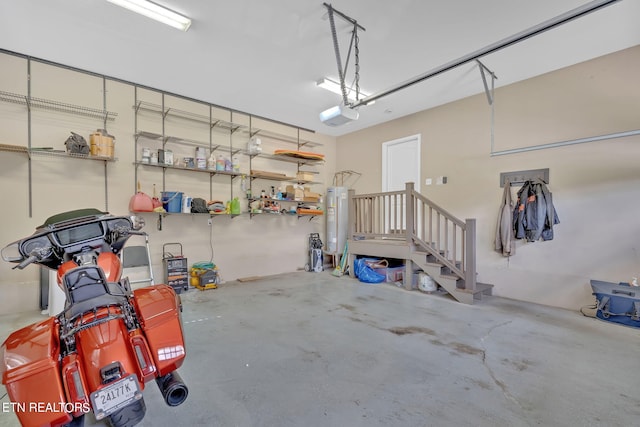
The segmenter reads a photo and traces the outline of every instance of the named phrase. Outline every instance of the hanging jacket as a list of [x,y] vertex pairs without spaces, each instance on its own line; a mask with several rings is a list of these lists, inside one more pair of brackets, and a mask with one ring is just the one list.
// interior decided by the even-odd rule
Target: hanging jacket
[[527,223],[525,213],[526,206],[529,200],[530,195],[529,194],[531,182],[530,181],[526,181],[518,192],[516,204],[513,213],[513,223],[514,235],[516,239],[522,239],[526,238],[526,227]]
[[516,245],[511,214],[514,208],[514,205],[511,194],[510,184],[509,180],[505,180],[502,201],[499,211],[495,239],[495,250],[506,257],[513,255],[515,255]]
[[558,224],[559,220],[552,201],[552,195],[543,181],[539,179],[536,179],[525,182],[519,191],[517,204],[513,214],[513,221],[516,238],[521,239],[526,239],[531,242],[537,241],[541,238],[545,240],[553,240],[553,225]]
[[544,241],[552,240],[554,236],[553,231],[553,225],[560,223],[557,213],[553,204],[552,195],[551,193],[543,183],[543,193],[545,197],[547,208],[544,227],[541,236]]

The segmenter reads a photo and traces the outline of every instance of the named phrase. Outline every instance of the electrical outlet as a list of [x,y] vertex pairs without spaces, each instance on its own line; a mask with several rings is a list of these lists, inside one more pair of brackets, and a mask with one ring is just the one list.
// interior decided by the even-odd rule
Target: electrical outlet
[[210,227],[212,224],[212,218],[208,218],[208,221],[207,222]]

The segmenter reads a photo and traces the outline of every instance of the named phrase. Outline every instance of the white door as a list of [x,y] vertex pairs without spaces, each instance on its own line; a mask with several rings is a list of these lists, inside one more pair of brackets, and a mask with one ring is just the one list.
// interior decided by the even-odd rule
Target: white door
[[[391,141],[382,144],[382,191],[384,192],[404,190],[407,182],[413,182],[416,191],[420,192],[421,140],[420,134],[415,135]],[[399,231],[405,228],[405,223],[404,221],[406,213],[398,198],[391,198],[388,201],[390,209],[385,210],[387,218],[385,218],[385,233],[393,232],[391,230]]]
[[421,162],[420,149],[421,143],[420,138],[420,134],[415,135],[391,141],[382,144],[382,192],[404,190],[406,182],[414,182],[416,191],[420,191],[420,168]]

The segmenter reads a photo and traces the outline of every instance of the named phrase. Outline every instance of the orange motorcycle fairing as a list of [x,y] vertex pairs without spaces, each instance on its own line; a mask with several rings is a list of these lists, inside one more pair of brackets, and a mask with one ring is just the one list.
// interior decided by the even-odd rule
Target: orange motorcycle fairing
[[[139,370],[138,364],[129,343],[129,334],[123,321],[118,318],[97,323],[90,327],[78,331],[75,335],[78,358],[81,362],[90,394],[103,386],[103,374],[100,370],[119,361],[122,378],[130,374],[136,374],[139,379],[142,375]],[[82,323],[88,323],[100,319],[106,319],[108,315],[120,315],[120,310],[113,307],[105,307],[98,310],[96,314],[88,313],[83,316]],[[143,382],[139,384],[141,390],[145,387]]]
[[[117,282],[120,280],[122,273],[122,265],[118,256],[111,252],[102,252],[97,257],[97,264],[104,272],[106,277],[109,282]],[[79,266],[74,260],[69,260],[60,265],[57,271],[57,281],[60,287],[62,284],[62,279],[66,273]]]
[[179,297],[170,286],[162,284],[142,288],[134,290],[133,302],[138,318],[147,340],[157,371],[157,376],[164,376],[178,369],[182,364],[186,355],[180,313],[180,304]]
[[59,287],[64,291],[63,280],[64,275],[69,271],[77,267],[78,267],[78,265],[75,261],[71,260],[69,260],[60,265],[57,270],[57,282]]
[[12,333],[4,342],[1,349],[1,358],[2,382],[5,386],[12,403],[12,409],[23,426],[40,426],[44,425],[61,426],[71,421],[73,417],[67,412],[68,404],[59,370],[58,361],[60,355],[58,325],[55,318],[50,318],[40,322],[32,324]]
[[108,282],[117,282],[120,280],[122,273],[122,265],[118,256],[111,252],[103,252],[98,255],[97,260],[97,264],[104,272],[107,278]]

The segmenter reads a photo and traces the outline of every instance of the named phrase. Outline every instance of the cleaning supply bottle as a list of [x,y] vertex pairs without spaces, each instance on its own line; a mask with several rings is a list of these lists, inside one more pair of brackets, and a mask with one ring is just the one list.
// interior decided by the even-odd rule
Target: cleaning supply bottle
[[236,197],[231,201],[230,208],[230,213],[233,215],[237,215],[241,213],[240,203],[238,198]]

